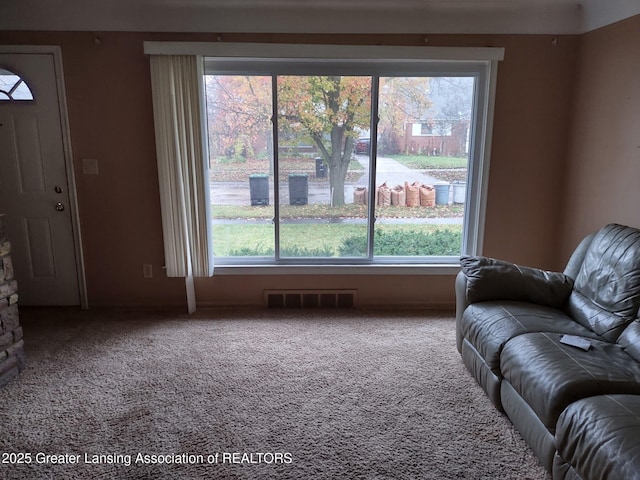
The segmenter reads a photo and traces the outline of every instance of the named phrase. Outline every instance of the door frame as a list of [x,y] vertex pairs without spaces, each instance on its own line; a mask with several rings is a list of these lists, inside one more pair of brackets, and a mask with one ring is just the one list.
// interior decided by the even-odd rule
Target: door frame
[[72,233],[74,240],[74,245],[80,304],[81,309],[88,309],[88,302],[85,269],[77,194],[72,153],[66,94],[63,69],[62,54],[60,46],[54,45],[0,45],[0,54],[49,54],[53,56],[57,88],[63,150],[71,219]]

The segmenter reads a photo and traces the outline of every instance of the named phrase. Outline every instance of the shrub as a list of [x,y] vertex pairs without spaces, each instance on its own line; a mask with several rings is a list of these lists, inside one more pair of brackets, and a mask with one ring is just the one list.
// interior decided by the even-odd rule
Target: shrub
[[[331,257],[335,255],[335,252],[329,247],[325,245],[320,248],[311,249],[302,247],[281,247],[281,257]],[[275,253],[273,248],[259,245],[255,247],[243,247],[243,248],[230,251],[229,256],[268,256],[273,257]]]
[[[379,256],[453,256],[460,255],[462,242],[462,232],[445,229],[439,229],[428,232],[390,230],[376,229],[374,240],[374,255]],[[338,252],[340,256],[360,256],[366,251],[367,239],[363,234],[346,238],[340,247]]]
[[353,235],[344,239],[341,246],[338,248],[338,252],[339,256],[344,257],[357,257],[365,255],[367,251],[367,239],[366,235]]
[[[379,256],[455,256],[460,255],[462,242],[462,232],[448,229],[438,229],[426,232],[417,230],[386,230],[379,228],[375,230],[374,245],[374,255]],[[341,257],[361,257],[367,253],[367,235],[352,235],[344,239],[336,252],[330,246],[324,245],[318,248],[295,247],[281,247],[281,256],[294,258],[311,257],[333,257],[337,254]],[[230,251],[228,256],[263,256],[274,257],[274,248],[258,245],[254,247],[245,247]]]

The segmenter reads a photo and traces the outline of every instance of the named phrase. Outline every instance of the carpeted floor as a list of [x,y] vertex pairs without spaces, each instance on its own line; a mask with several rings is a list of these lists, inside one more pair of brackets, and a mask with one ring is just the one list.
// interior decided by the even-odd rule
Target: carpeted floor
[[22,310],[28,368],[0,392],[0,477],[10,479],[78,478],[159,479],[548,479],[546,473],[507,419],[495,410],[463,366],[455,347],[455,323],[451,312],[334,310],[200,311],[194,317],[163,312],[46,310]]

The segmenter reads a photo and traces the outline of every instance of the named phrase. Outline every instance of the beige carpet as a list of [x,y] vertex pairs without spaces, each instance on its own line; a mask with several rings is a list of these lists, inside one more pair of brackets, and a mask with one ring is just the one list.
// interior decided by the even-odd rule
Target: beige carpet
[[22,310],[28,367],[0,392],[0,452],[5,452],[0,465],[1,478],[239,479],[544,479],[548,476],[507,419],[496,411],[464,368],[455,347],[453,315],[449,312],[332,310],[270,311],[202,311],[191,317],[163,312],[40,310]]

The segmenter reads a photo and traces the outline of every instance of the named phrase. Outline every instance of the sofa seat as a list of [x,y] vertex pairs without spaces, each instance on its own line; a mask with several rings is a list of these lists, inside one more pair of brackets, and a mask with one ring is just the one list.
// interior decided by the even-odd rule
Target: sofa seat
[[599,339],[597,334],[580,325],[559,309],[520,301],[488,301],[471,304],[465,311],[460,322],[460,326],[463,337],[473,346],[494,374],[500,375],[500,355],[505,344],[514,337],[527,333],[544,332],[569,333],[573,335]]
[[467,307],[460,321],[460,329],[463,339],[461,351],[463,362],[493,403],[499,410],[503,410],[500,393],[502,377],[500,369],[500,355],[505,344],[511,339],[524,333],[541,331],[564,332],[586,337],[599,338],[596,334],[574,321],[559,309],[523,301],[485,301],[472,304]]
[[591,396],[609,394],[640,394],[640,363],[624,351],[621,345],[598,340],[591,339],[592,348],[588,351],[560,343],[561,335],[552,333],[531,333],[518,336],[506,344],[501,355],[501,370],[504,378],[531,408],[548,431],[554,433],[559,415],[572,402]]
[[567,480],[571,478],[596,478],[602,480],[640,480],[640,396],[628,395],[607,395],[587,398],[577,401],[569,406],[559,417],[556,430],[556,441],[558,453],[554,459],[553,478]]

